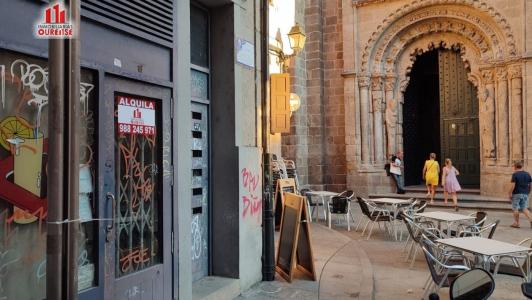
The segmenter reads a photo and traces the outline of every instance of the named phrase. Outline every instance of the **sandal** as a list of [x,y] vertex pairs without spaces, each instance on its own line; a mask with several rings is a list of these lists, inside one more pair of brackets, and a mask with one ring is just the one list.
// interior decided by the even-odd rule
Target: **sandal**
[[520,226],[515,224],[511,224],[513,225],[510,225],[510,227],[515,228],[520,228]]
[[457,213],[459,210],[458,206],[454,206],[454,209]]

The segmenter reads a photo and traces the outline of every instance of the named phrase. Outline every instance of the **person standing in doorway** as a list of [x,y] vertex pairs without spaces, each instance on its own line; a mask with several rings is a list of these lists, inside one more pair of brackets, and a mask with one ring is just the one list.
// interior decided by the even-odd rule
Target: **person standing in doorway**
[[436,153],[430,153],[429,160],[426,160],[423,170],[423,179],[425,180],[427,188],[427,198],[430,198],[430,203],[432,204],[434,199],[435,193],[435,188],[438,186],[440,169],[439,164],[436,160]]
[[399,194],[403,194],[405,193],[404,189],[404,185],[401,168],[402,162],[402,152],[400,151],[394,156],[392,156],[392,160],[390,164],[390,172],[395,181],[397,188],[397,193]]
[[513,163],[514,172],[511,178],[511,186],[509,192],[509,197],[512,204],[512,208],[513,212],[514,222],[510,227],[516,228],[520,228],[519,221],[519,212],[523,212],[528,219],[532,228],[532,216],[528,208],[528,194],[529,196],[532,180],[532,178],[530,174],[522,169],[523,165],[521,161],[517,161]]
[[455,211],[458,211],[457,200],[457,192],[461,190],[461,187],[457,179],[459,172],[452,164],[451,159],[447,158],[445,161],[445,165],[442,172],[442,185],[444,192],[444,203],[447,204],[448,194],[451,194]]

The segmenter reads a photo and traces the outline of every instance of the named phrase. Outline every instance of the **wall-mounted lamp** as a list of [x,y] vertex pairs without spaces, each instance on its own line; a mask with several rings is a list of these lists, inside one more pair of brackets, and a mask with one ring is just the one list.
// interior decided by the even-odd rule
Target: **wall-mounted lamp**
[[292,113],[298,110],[301,104],[300,99],[300,97],[295,93],[290,93],[290,97],[289,101],[290,111]]
[[287,34],[288,36],[289,41],[291,49],[294,51],[293,56],[297,55],[304,47],[306,39],[306,36],[302,30],[298,23],[296,23],[291,29],[289,33]]
[[286,55],[283,51],[282,41],[279,30],[276,37],[277,42],[281,46],[277,47],[269,48],[277,55],[282,68],[282,72],[288,72],[288,67],[286,63],[289,59],[296,56],[304,47],[306,39],[306,36],[302,29],[297,22],[290,30],[288,34],[287,33],[290,46],[294,53]]

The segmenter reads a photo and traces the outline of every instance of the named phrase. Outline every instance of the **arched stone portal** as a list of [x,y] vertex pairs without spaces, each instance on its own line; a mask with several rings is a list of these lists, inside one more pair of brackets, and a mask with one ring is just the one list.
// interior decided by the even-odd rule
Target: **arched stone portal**
[[346,142],[355,146],[359,163],[353,171],[348,173],[348,182],[361,182],[350,177],[382,177],[367,180],[368,192],[390,189],[382,175],[382,167],[388,155],[402,149],[403,145],[401,126],[401,113],[405,90],[409,82],[409,74],[417,55],[438,48],[459,51],[462,59],[470,71],[469,79],[478,89],[480,134],[481,138],[481,193],[503,196],[505,187],[494,186],[487,183],[496,181],[497,173],[509,173],[511,160],[523,160],[522,66],[513,33],[507,21],[501,14],[481,0],[415,0],[391,13],[371,35],[360,55],[360,65],[355,84],[355,95],[358,99],[355,111],[359,113],[355,125],[358,138],[353,141],[346,138]]

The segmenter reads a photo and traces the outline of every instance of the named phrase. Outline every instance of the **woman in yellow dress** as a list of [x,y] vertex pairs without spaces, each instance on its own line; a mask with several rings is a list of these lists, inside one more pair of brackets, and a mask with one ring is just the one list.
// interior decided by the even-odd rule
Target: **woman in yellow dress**
[[435,195],[435,188],[438,186],[440,169],[439,164],[436,160],[436,153],[430,153],[430,159],[426,161],[423,170],[423,179],[425,179],[427,188],[427,197],[430,197],[430,203],[432,203]]

